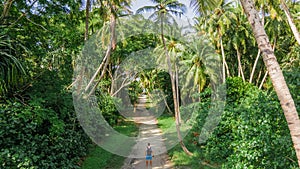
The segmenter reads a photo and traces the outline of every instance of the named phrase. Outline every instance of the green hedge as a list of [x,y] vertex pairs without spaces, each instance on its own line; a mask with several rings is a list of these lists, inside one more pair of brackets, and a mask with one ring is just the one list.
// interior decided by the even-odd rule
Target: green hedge
[[77,122],[71,123],[66,123],[58,118],[57,114],[53,110],[45,109],[38,105],[25,105],[16,102],[0,106],[0,156],[0,168],[79,168],[78,162],[80,161],[80,157],[86,156],[87,149],[86,144],[88,140],[82,130],[78,126]]
[[[210,138],[202,145],[200,145],[205,159],[212,163],[217,163],[222,164],[222,168],[256,168],[281,168],[283,169],[297,167],[297,162],[288,127],[279,102],[275,93],[260,90],[256,87],[244,82],[239,78],[229,78],[227,81],[227,96],[225,109],[222,115],[222,119]],[[200,131],[205,121],[210,105],[210,91],[209,89],[202,94],[202,102],[198,104],[198,112],[199,110],[198,122],[193,131]]]
[[83,131],[77,120],[73,105],[71,92],[65,91],[65,84],[70,84],[69,79],[59,76],[61,72],[53,71],[44,71],[41,75],[31,83],[31,88],[27,89],[22,95],[22,101],[16,97],[6,101],[0,104],[0,168],[41,168],[45,169],[62,168],[79,168],[80,164],[81,158],[85,156],[88,149],[87,145],[90,143],[90,140]]

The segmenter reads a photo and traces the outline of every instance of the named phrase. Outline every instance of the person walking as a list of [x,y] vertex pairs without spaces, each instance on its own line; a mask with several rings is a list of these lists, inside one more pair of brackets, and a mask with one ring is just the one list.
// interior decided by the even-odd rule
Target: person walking
[[150,144],[149,142],[146,148],[145,154],[146,158],[146,165],[147,169],[148,167],[149,162],[151,167],[152,167],[152,157],[154,157],[152,147],[151,148]]

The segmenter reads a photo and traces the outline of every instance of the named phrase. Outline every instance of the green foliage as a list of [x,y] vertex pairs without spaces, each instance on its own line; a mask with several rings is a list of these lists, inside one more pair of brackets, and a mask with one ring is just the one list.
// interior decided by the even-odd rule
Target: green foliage
[[137,81],[133,81],[129,86],[127,91],[132,104],[138,103],[137,102],[139,95],[143,92],[143,88],[142,90],[140,83]]
[[258,90],[253,89],[249,91],[249,96],[244,99],[242,105],[236,108],[235,113],[239,114],[237,117],[236,123],[230,128],[235,128],[232,130],[234,139],[230,145],[234,151],[232,155],[229,156],[228,163],[224,163],[224,168],[241,168],[245,167],[250,168],[284,168],[293,164],[295,159],[295,154],[285,119],[279,103],[274,96],[270,96]]
[[[116,49],[113,54],[112,57],[113,62],[119,62],[134,52],[142,50],[149,48],[154,48],[158,40],[157,36],[153,34],[149,34],[142,33],[144,34],[140,34],[132,36],[131,36],[118,43],[119,48]],[[130,19],[128,22],[132,22]],[[134,29],[135,27],[131,28]],[[134,30],[129,30],[132,31]]]
[[[80,3],[74,0],[69,1],[63,0],[59,2],[41,1],[5,1],[0,6],[0,10],[2,13],[6,6],[8,11],[6,16],[1,15],[0,22],[0,37],[1,41],[0,46],[1,51],[0,54],[0,75],[0,92],[1,94],[0,99],[9,99],[17,96],[22,97],[23,93],[30,85],[33,79],[40,75],[42,67],[51,70],[58,69],[66,64],[71,62],[71,55],[78,52],[79,46],[83,44],[81,34],[78,30],[79,17],[80,11],[79,12]],[[13,2],[12,4],[7,6],[8,2]],[[72,69],[70,66],[69,71]]]
[[10,30],[0,24],[0,78],[0,99],[4,99],[4,96],[9,93],[10,93],[15,89],[23,84],[24,78],[22,77],[26,74],[24,70],[24,68],[21,62],[20,61],[20,54],[17,50],[21,45],[15,42],[15,43],[11,40],[9,36],[5,34]]
[[87,145],[90,141],[89,140],[77,122],[73,106],[71,93],[65,90],[66,84],[70,83],[70,78],[66,77],[72,72],[64,67],[69,67],[67,65],[61,65],[61,69],[50,71],[46,69],[41,69],[40,76],[33,80],[30,88],[26,90],[23,95],[23,99],[22,103],[15,101],[7,101],[7,103],[1,106],[0,117],[1,143],[0,148],[1,156],[0,163],[2,168],[79,168],[79,164],[80,158],[86,155],[87,149]]
[[[72,57],[78,54],[83,44],[84,20],[84,11],[79,10],[81,5],[77,0],[69,0],[53,1],[42,0],[38,1],[13,1],[10,7],[6,4],[11,1],[2,2],[0,24],[0,168],[78,168],[81,163],[82,157],[86,156],[87,146],[90,142],[77,122],[72,103],[71,93],[66,90],[71,83],[72,69]],[[201,103],[194,104],[199,114],[197,123],[190,135],[185,138],[185,143],[189,149],[195,152],[193,157],[188,157],[182,153],[180,147],[176,146],[170,153],[174,162],[195,168],[214,168],[220,165],[210,165],[218,162],[224,168],[290,168],[297,165],[295,156],[286,122],[276,96],[270,87],[268,92],[261,91],[237,78],[231,78],[227,80],[228,91],[227,104],[220,123],[213,134],[205,144],[198,145],[198,135],[201,130],[210,107],[210,100],[211,92],[209,88],[201,93]],[[220,54],[220,34],[222,37],[226,58],[231,75],[237,75],[236,49],[242,54],[242,64],[246,79],[250,76],[251,69],[245,69],[245,65],[251,68],[257,52],[257,48],[253,37],[250,33],[250,27],[242,10],[239,6],[227,5],[225,1],[220,1],[220,9],[216,9],[210,20],[203,17],[203,25],[197,30],[210,32],[211,38]],[[271,43],[275,45],[275,53],[279,62],[285,69],[285,76],[296,105],[297,111],[300,112],[299,49],[293,38],[286,38],[292,35],[286,21],[274,19],[271,11],[265,18],[265,27]],[[136,34],[119,42],[116,50],[112,53],[110,67],[111,73],[127,57],[134,52],[155,47],[158,43],[160,37],[153,34],[144,34],[143,29],[147,22],[140,15],[136,15],[134,20],[129,20],[123,30],[124,34],[131,33],[138,30],[143,34]],[[135,81],[129,86],[128,91],[132,102],[136,101],[138,95],[142,92],[141,85],[151,93],[154,89],[162,89],[166,95],[166,100],[172,109],[172,95],[169,77],[167,73],[157,70],[143,71],[144,76],[140,83]],[[122,126],[116,127],[121,117],[114,105],[119,101],[105,93],[97,94],[100,109],[108,123],[115,126],[117,130],[124,132],[134,129]],[[123,158],[115,156],[98,148],[93,147],[91,156],[95,157],[90,168],[98,168],[119,162],[111,168],[119,168]],[[105,18],[109,14],[101,8],[91,11],[91,31],[95,32],[103,26]],[[266,71],[260,58],[254,76],[258,85],[260,81],[260,72]],[[109,90],[112,85],[106,74],[104,79],[100,83],[101,89]],[[164,129],[174,122],[172,118],[162,120],[160,127]],[[299,5],[290,11],[299,11]],[[3,13],[6,6],[8,10],[7,14]],[[199,158],[207,160],[199,162]]]
[[117,123],[117,119],[121,117],[115,105],[115,104],[119,101],[107,94],[99,94],[98,97],[98,101],[100,110],[103,116],[107,122],[111,125],[116,125]]
[[[196,29],[205,35],[209,35],[209,39],[212,41],[216,48],[216,52],[220,55],[222,54],[221,47],[221,38],[224,49],[224,56],[229,70],[230,76],[237,76],[240,74],[237,57],[237,50],[241,53],[241,59],[242,71],[246,80],[250,78],[253,69],[255,69],[252,83],[259,87],[263,76],[262,72],[265,72],[265,68],[261,53],[260,55],[255,68],[254,65],[258,52],[258,46],[256,42],[246,15],[243,12],[242,6],[234,1],[225,1],[223,0],[219,2],[219,6],[215,9],[211,15],[198,17],[198,24],[196,24]],[[280,65],[293,64],[290,62],[299,63],[296,59],[299,54],[299,46],[293,37],[293,34],[285,17],[278,4],[279,1],[255,1],[262,11],[261,7],[264,7],[265,14],[264,21],[264,27],[270,41],[271,46],[275,49],[274,51],[277,59]],[[280,14],[274,11],[274,7],[280,10]],[[290,10],[296,10],[296,5],[290,8]],[[274,2],[277,6],[272,6]],[[274,16],[273,18],[272,13],[275,12]],[[287,36],[292,38],[286,38]]]
[[[156,72],[154,73],[156,74],[151,74],[152,81],[153,87],[149,89],[150,92],[155,89],[157,89],[161,90],[164,94],[164,96],[169,107],[170,107],[171,111],[174,109],[174,105],[172,92],[172,88],[170,80],[170,76],[167,72],[160,70]],[[166,110],[167,112],[167,109]]]
[[79,168],[77,163],[80,157],[85,156],[87,139],[82,130],[78,130],[78,123],[74,121],[73,123],[66,123],[57,117],[57,113],[50,109],[46,109],[41,105],[35,102],[29,103],[29,105],[23,105],[17,102],[13,102],[5,105],[1,105],[0,114],[0,152],[1,156],[0,161],[1,168]]
[[158,127],[164,132],[168,130],[172,125],[174,125],[175,120],[173,116],[171,116],[163,115],[159,117],[158,120]]
[[[0,46],[1,50],[0,69],[1,73],[0,86],[0,99],[4,104],[0,106],[0,168],[79,168],[78,161],[87,151],[87,144],[89,140],[77,122],[72,102],[72,94],[65,89],[70,84],[72,72],[72,55],[76,54],[80,48],[83,37],[81,33],[77,28],[80,21],[79,15],[80,2],[63,0],[59,2],[55,1],[15,1],[9,6],[7,15],[0,18],[1,40]],[[0,6],[0,11],[3,12],[3,7],[11,1],[6,1],[5,4]]]
[[[201,151],[204,151],[204,158],[208,160],[211,163],[222,163],[222,168],[286,168],[292,166],[297,166],[296,158],[289,132],[283,113],[278,100],[274,93],[269,94],[266,92],[260,90],[255,87],[243,82],[238,78],[229,78],[227,81],[227,103],[221,121],[218,126],[214,131],[212,135],[205,144],[201,145]],[[203,100],[198,106],[199,113],[198,122],[194,130],[200,132],[206,116],[208,112],[210,103],[209,99]],[[206,98],[210,95],[208,91],[207,95],[203,94],[202,97]]]
[[[104,168],[108,165],[110,165],[110,159],[114,158],[118,158],[119,157],[116,157],[112,154],[109,152],[108,152],[101,148],[96,145],[92,145],[90,148],[90,151],[88,157],[85,159],[83,164],[81,168],[83,169],[87,169]],[[119,159],[121,158],[118,159],[123,162],[123,159]]]
[[226,98],[226,103],[229,104],[234,104],[239,105],[242,101],[242,100],[246,95],[250,88],[254,88],[250,84],[243,82],[244,81],[240,78],[236,77],[232,78],[230,78],[226,79],[227,93],[228,96],[230,96]]

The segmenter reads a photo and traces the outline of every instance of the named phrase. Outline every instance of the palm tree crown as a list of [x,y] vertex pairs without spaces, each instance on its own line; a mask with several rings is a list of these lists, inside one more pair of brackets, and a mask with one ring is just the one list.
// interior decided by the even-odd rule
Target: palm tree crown
[[162,21],[162,20],[166,21],[169,19],[171,19],[171,21],[175,22],[175,20],[172,15],[180,17],[185,13],[186,13],[187,9],[185,5],[181,3],[176,0],[151,0],[152,2],[156,4],[157,5],[151,6],[145,6],[141,8],[140,8],[135,12],[138,14],[145,13],[147,12],[152,13],[149,18],[150,19],[156,21]]

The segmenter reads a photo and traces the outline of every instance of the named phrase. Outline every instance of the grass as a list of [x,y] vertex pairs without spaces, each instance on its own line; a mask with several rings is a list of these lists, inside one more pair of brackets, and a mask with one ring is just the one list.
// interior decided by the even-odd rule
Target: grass
[[174,117],[172,116],[163,115],[159,117],[158,120],[158,126],[162,131],[163,132],[164,132],[173,125],[175,121],[174,122]]
[[[119,156],[111,153],[94,144],[93,143],[90,147],[89,154],[84,161],[81,167],[83,169],[112,169],[121,168],[124,162],[125,158],[126,157]],[[123,123],[113,128],[117,131],[127,136],[137,136],[138,133],[138,129],[133,122],[123,122]]]
[[[200,169],[198,168],[205,169],[212,169],[219,168],[221,167],[215,164],[211,164],[207,161],[206,161],[204,157],[204,153],[200,147],[194,144],[195,138],[191,133],[184,138],[184,142],[186,146],[193,154],[193,156],[189,156],[184,152],[179,144],[172,148],[172,149],[168,150],[168,154],[175,166],[181,168]],[[165,115],[158,118],[158,126],[162,131],[163,132],[167,131],[167,130],[170,126],[174,124],[174,117],[172,116],[167,116]]]

